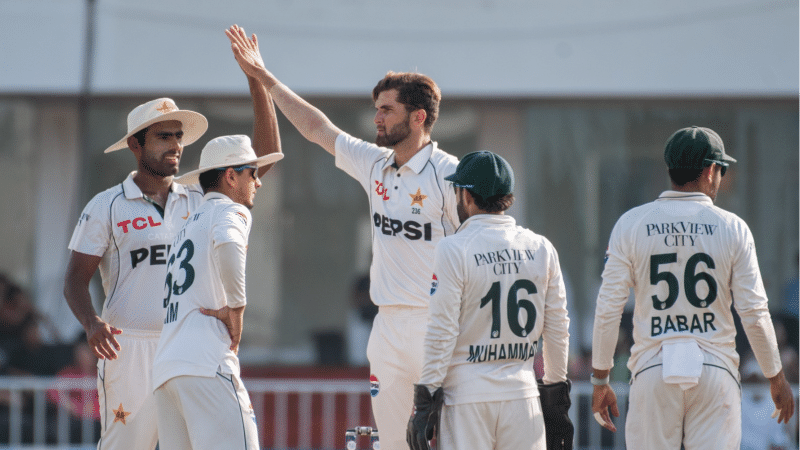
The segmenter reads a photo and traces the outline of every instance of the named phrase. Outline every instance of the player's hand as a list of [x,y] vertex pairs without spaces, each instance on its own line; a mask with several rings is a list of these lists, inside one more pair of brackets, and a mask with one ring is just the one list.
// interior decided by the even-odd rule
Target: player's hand
[[108,324],[95,315],[95,320],[86,328],[87,341],[95,356],[100,359],[116,360],[117,356],[116,352],[120,350],[120,346],[114,335],[120,335],[123,331]]
[[254,33],[251,38],[247,37],[243,28],[237,25],[233,25],[228,29],[225,32],[231,42],[231,48],[237,61],[244,72],[249,76],[256,78],[259,73],[267,72],[258,46],[257,36]]
[[610,417],[609,412],[615,417],[619,417],[616,395],[610,385],[606,385],[594,386],[592,398],[592,410],[597,420],[598,416],[602,421],[601,426],[615,433],[616,429]]
[[432,395],[426,386],[414,384],[414,409],[407,426],[406,440],[411,450],[430,450],[430,446],[429,441],[435,437],[438,432],[439,418],[443,406],[444,396],[442,387],[437,388]]
[[794,412],[794,400],[790,386],[785,377],[782,369],[778,374],[770,379],[770,391],[776,410],[772,417],[777,417],[778,423],[788,423]]
[[216,310],[212,310],[201,308],[198,310],[203,314],[212,317],[214,317],[221,321],[225,325],[230,337],[231,341],[230,349],[236,354],[238,354],[238,349],[242,333],[242,319],[244,307],[238,308],[232,308],[225,306]]

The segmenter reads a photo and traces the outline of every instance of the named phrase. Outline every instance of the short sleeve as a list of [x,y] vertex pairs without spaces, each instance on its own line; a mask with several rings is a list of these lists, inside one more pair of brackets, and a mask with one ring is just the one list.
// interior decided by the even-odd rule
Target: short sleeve
[[346,133],[340,133],[335,142],[335,151],[336,167],[344,171],[361,184],[366,191],[370,191],[370,175],[373,165],[381,159],[388,158],[391,154],[391,150],[373,144],[354,137]]
[[111,239],[110,206],[109,202],[105,201],[104,193],[96,195],[86,206],[80,216],[68,246],[69,249],[80,253],[97,256],[103,256],[108,248]]
[[250,211],[242,205],[238,204],[232,204],[227,206],[220,212],[220,216],[214,221],[213,236],[214,248],[226,243],[234,243],[243,246],[247,246],[249,234],[252,222],[252,217]]

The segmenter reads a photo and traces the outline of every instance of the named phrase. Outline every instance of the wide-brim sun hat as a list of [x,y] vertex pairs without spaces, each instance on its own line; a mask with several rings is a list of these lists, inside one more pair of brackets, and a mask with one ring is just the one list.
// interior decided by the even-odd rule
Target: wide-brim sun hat
[[199,168],[172,180],[181,184],[194,184],[199,182],[199,176],[203,173],[210,170],[229,167],[235,167],[245,165],[253,165],[259,168],[276,162],[284,158],[284,154],[280,152],[272,153],[258,158],[252,146],[250,138],[245,135],[232,135],[215,138],[207,143],[201,152]]
[[157,122],[176,120],[181,122],[183,134],[182,141],[184,146],[190,145],[196,141],[204,134],[208,127],[208,121],[202,114],[187,110],[180,110],[171,98],[159,98],[140,105],[130,112],[127,119],[127,134],[121,139],[106,149],[104,154],[129,147],[127,141],[129,137]]

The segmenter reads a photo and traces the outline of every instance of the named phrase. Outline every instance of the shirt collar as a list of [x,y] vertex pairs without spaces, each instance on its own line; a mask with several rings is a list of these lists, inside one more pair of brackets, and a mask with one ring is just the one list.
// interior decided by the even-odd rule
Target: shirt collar
[[465,229],[475,226],[494,226],[501,225],[516,226],[516,221],[512,216],[505,214],[476,214],[466,219],[460,226],[456,232],[460,232]]
[[[141,190],[133,179],[137,172],[138,171],[132,171],[122,183],[124,193],[126,198],[129,199],[143,198],[144,196]],[[170,187],[170,192],[184,196],[188,195],[185,187],[181,184],[173,182]]]
[[211,191],[206,193],[205,194],[203,200],[205,201],[215,199],[221,199],[233,202],[232,201],[228,196],[220,192],[216,191]]
[[661,193],[661,194],[656,201],[666,200],[693,201],[706,204],[713,205],[713,200],[707,195],[701,192],[685,192],[668,190]]
[[[433,141],[421,149],[405,164],[400,168],[406,167],[418,174],[422,171],[429,160],[433,152],[437,147],[437,143]],[[396,154],[392,152],[391,156],[387,159],[381,170],[385,170],[391,167],[395,164],[395,158]]]

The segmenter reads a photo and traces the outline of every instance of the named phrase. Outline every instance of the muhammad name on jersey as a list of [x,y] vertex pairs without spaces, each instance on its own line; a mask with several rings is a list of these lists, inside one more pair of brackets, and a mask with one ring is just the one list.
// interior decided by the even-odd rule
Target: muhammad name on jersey
[[478,363],[487,362],[510,359],[516,359],[524,361],[531,360],[535,357],[537,348],[537,340],[532,343],[526,342],[491,344],[469,345],[469,355],[466,361],[472,363]]

